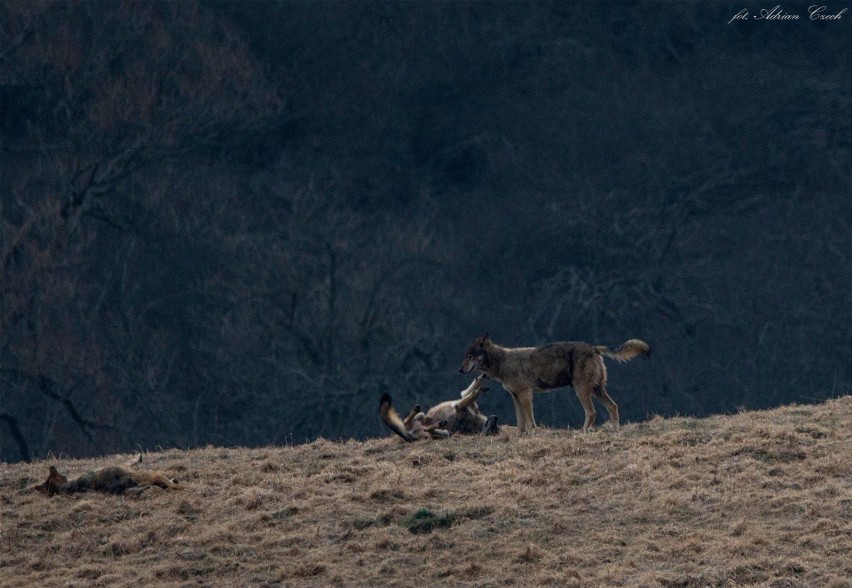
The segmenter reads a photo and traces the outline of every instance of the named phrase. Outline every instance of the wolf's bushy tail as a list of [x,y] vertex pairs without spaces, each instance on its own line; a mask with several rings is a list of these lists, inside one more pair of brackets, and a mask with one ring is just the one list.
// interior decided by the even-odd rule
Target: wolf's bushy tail
[[407,432],[403,421],[392,405],[392,400],[390,394],[384,393],[380,399],[379,411],[381,419],[390,430],[408,442],[412,442],[415,440],[413,436]]
[[597,348],[602,355],[612,358],[620,362],[626,362],[639,355],[651,356],[651,347],[646,343],[637,339],[630,339],[612,351],[605,346],[598,346]]

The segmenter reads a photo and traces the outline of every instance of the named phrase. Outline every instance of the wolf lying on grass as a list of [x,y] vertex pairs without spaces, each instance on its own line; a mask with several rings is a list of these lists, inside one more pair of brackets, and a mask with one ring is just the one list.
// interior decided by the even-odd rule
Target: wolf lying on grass
[[497,422],[497,417],[493,415],[488,417],[481,413],[475,401],[480,394],[488,389],[484,386],[485,376],[480,374],[468,388],[461,392],[461,400],[443,402],[433,407],[426,413],[421,412],[418,404],[405,419],[401,418],[394,408],[389,394],[384,394],[380,400],[380,415],[384,423],[395,433],[406,441],[411,442],[418,439],[435,439],[446,438],[454,434],[473,434],[494,435],[500,434]]
[[614,428],[619,426],[618,406],[606,392],[607,373],[602,356],[625,362],[638,355],[650,356],[650,345],[638,339],[630,339],[614,350],[602,345],[593,345],[577,342],[556,342],[537,347],[515,348],[506,348],[491,342],[487,333],[470,344],[459,371],[465,374],[477,369],[489,378],[501,382],[512,397],[516,410],[517,424],[521,434],[532,431],[536,426],[533,414],[533,392],[544,391],[567,386],[573,387],[585,411],[584,432],[594,425],[596,414],[592,398],[596,397],[604,404]]
[[[55,466],[50,466],[48,480],[34,488],[45,495],[68,494],[90,491],[118,494],[140,494],[146,487],[155,486],[166,489],[183,490],[183,486],[159,472],[152,472],[134,471],[122,466],[112,466],[88,472],[70,481],[56,470]],[[136,459],[136,463],[142,459]]]

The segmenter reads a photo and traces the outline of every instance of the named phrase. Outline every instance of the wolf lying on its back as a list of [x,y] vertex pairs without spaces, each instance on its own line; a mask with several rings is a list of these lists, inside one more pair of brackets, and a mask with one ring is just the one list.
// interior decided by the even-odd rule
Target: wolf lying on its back
[[390,395],[384,394],[380,401],[380,415],[384,423],[395,433],[409,442],[419,439],[447,438],[453,434],[474,434],[495,435],[499,433],[496,416],[487,417],[480,412],[475,402],[480,393],[489,389],[483,386],[486,377],[480,374],[467,389],[461,392],[461,400],[443,402],[433,407],[425,414],[420,411],[420,405],[415,406],[406,418],[402,419],[393,407]]
[[531,432],[536,426],[533,414],[533,392],[568,386],[573,387],[584,409],[585,415],[584,432],[594,424],[596,414],[591,397],[595,396],[605,405],[614,428],[619,426],[618,406],[606,392],[607,374],[603,355],[624,362],[638,355],[649,356],[651,351],[649,344],[637,339],[630,339],[614,350],[602,345],[593,345],[577,342],[557,342],[536,347],[518,348],[506,348],[492,342],[486,333],[471,344],[465,354],[463,363],[459,370],[463,374],[477,369],[489,378],[499,381],[511,395],[515,405],[518,427],[521,433]]
[[117,494],[130,493],[139,493],[149,486],[156,486],[166,489],[179,490],[185,488],[159,472],[136,472],[121,466],[114,466],[88,472],[70,481],[51,465],[47,480],[34,489],[47,495],[62,494],[70,494],[89,491],[94,491]]

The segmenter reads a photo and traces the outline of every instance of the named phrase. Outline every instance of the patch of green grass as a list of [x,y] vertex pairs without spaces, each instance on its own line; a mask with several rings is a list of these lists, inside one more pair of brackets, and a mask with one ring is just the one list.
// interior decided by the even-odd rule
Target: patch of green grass
[[493,509],[486,507],[479,507],[463,510],[458,512],[446,511],[443,513],[437,513],[425,507],[419,509],[404,519],[402,524],[413,534],[430,533],[436,529],[447,528],[451,527],[454,523],[467,519],[474,520],[482,518],[492,513]]
[[434,529],[449,528],[459,518],[457,514],[450,512],[446,512],[442,514],[438,514],[427,508],[420,508],[403,521],[403,525],[413,534],[431,533]]

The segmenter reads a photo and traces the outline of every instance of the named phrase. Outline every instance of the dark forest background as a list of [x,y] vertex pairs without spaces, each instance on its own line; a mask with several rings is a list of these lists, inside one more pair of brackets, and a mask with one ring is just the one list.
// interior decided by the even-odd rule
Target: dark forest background
[[[393,2],[46,2],[0,1],[0,267],[0,459],[11,460],[177,446],[276,444],[385,434],[377,415],[378,396],[389,391],[402,408],[451,398],[470,381],[456,372],[468,342],[487,330],[498,343],[517,346],[567,339],[614,345],[634,336],[652,344],[653,358],[610,367],[610,390],[627,421],[672,414],[698,415],[816,400],[848,393],[852,376],[852,70],[852,13],[835,22],[810,23],[803,4],[784,8],[804,14],[802,22],[727,22],[744,4],[681,2]],[[537,421],[552,427],[580,426],[583,413],[571,389],[535,397]],[[496,384],[481,404],[514,425],[511,398]]]

